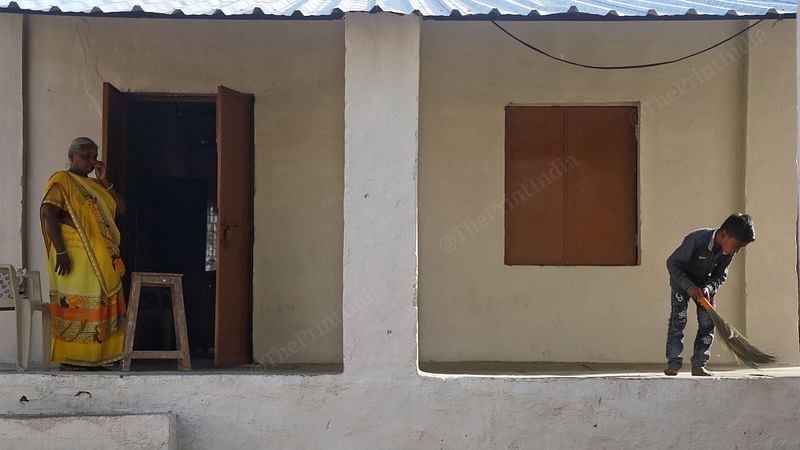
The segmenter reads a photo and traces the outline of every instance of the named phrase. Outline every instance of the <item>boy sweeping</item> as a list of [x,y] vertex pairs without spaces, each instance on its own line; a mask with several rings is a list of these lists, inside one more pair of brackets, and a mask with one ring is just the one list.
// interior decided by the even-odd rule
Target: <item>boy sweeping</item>
[[[728,268],[735,254],[755,239],[753,223],[750,215],[738,213],[729,216],[718,229],[703,228],[689,233],[680,245],[667,260],[671,290],[671,308],[666,345],[667,366],[664,371],[665,375],[675,376],[682,367],[683,331],[687,322],[688,304],[689,299],[697,301],[704,296],[714,306],[716,293],[726,279]],[[706,310],[697,305],[698,328],[691,360],[693,376],[712,376],[705,368],[710,356],[710,349],[714,336],[714,325]]]

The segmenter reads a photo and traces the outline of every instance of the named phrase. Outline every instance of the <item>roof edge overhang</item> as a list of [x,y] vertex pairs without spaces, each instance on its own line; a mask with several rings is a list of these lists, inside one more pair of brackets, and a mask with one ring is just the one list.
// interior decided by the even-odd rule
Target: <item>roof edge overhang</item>
[[449,16],[439,15],[427,16],[416,10],[408,14],[382,10],[376,7],[369,11],[347,11],[335,10],[328,14],[320,15],[304,15],[299,11],[295,11],[290,15],[276,15],[266,14],[259,8],[255,8],[251,13],[227,15],[218,10],[212,14],[187,15],[178,9],[169,14],[143,11],[140,7],[134,7],[131,11],[105,12],[97,8],[89,12],[62,11],[57,6],[46,11],[23,9],[12,1],[7,7],[0,7],[0,13],[11,13],[31,15],[45,15],[89,17],[158,19],[211,20],[290,20],[294,21],[325,20],[342,20],[346,14],[374,14],[381,13],[420,16],[423,20],[446,21],[566,21],[592,21],[615,22],[640,21],[703,21],[736,20],[741,21],[766,19],[773,20],[796,19],[796,13],[780,13],[774,10],[762,15],[739,15],[731,13],[722,15],[700,14],[690,11],[685,14],[675,15],[660,15],[651,10],[645,15],[620,15],[612,11],[605,15],[576,12],[541,14],[535,10],[526,15],[504,14],[494,11],[487,14],[462,14],[454,9]]

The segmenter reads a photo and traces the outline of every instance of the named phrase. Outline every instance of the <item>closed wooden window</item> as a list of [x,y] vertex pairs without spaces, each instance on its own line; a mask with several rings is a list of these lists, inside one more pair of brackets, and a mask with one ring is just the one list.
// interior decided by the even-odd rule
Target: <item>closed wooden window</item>
[[559,107],[507,106],[505,132],[505,264],[510,265],[635,265],[638,261],[637,233],[638,211],[637,184],[637,144],[636,125],[638,114],[637,107],[610,106],[596,107]]

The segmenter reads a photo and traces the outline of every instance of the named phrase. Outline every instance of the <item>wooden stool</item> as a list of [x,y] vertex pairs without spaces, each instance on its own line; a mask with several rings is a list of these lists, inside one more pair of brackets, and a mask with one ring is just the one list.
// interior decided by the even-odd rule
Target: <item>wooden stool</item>
[[[122,365],[122,371],[129,371],[131,359],[178,359],[178,370],[191,370],[191,365],[184,307],[182,281],[183,274],[133,272],[130,298],[127,313],[127,320]],[[134,338],[138,312],[141,287],[170,287],[175,331],[176,335],[176,351],[133,351]]]

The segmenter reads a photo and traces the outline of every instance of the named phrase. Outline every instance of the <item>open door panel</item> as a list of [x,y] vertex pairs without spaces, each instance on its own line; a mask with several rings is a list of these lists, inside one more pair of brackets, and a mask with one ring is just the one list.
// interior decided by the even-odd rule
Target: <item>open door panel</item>
[[108,167],[108,178],[113,180],[117,189],[123,196],[126,192],[127,183],[127,136],[127,100],[124,95],[112,85],[106,82],[103,86],[103,95],[102,142],[101,146],[102,158]]
[[[128,98],[111,84],[104,82],[103,89],[102,142],[101,147],[102,160],[107,164],[108,177],[114,184],[115,188],[123,198],[128,198],[135,186],[131,186],[131,180],[129,176],[128,135]],[[121,240],[120,249],[123,260],[128,268],[124,283],[128,284],[131,269],[135,266],[134,238],[132,233],[135,216],[129,212],[120,219],[116,221],[121,234]]]
[[253,95],[244,94],[222,86],[218,88],[216,113],[218,165],[217,195],[218,211],[215,336],[215,366],[229,366],[249,363],[251,359],[252,234],[253,210]]

